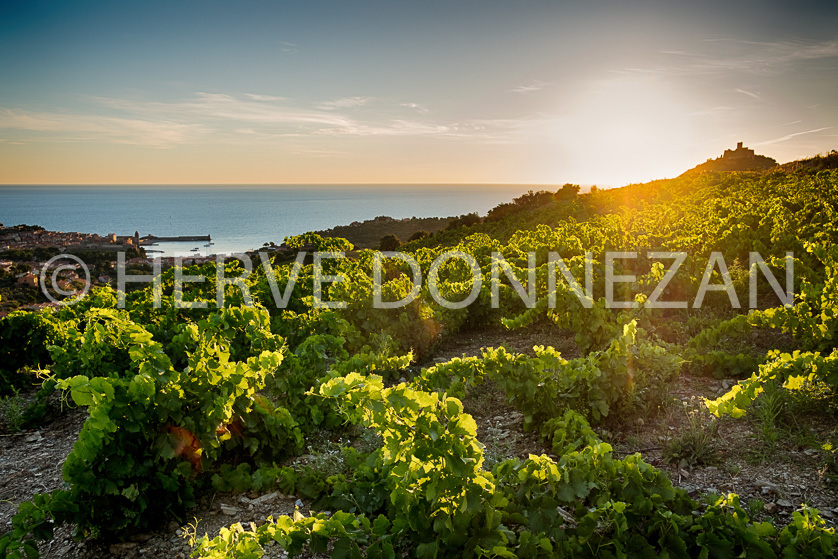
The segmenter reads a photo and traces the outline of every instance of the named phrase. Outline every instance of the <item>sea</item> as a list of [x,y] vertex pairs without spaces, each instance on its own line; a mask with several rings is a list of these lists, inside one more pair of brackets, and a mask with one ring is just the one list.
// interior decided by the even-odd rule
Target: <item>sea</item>
[[229,254],[257,249],[270,242],[281,244],[286,237],[385,216],[397,219],[412,217],[449,217],[474,212],[484,215],[492,208],[536,187],[524,185],[324,185],[100,186],[0,186],[0,222],[5,226],[24,224],[37,225],[51,231],[128,235],[183,236],[211,235],[212,244],[194,241],[159,244],[150,248],[162,256],[190,256],[214,254]]

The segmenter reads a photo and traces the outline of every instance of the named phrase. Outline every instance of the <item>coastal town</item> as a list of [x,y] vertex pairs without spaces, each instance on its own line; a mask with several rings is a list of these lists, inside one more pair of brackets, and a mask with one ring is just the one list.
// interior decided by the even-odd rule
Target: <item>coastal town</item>
[[[174,236],[163,237],[151,235],[140,236],[139,232],[128,235],[49,231],[39,226],[21,225],[7,227],[0,223],[0,319],[16,310],[34,311],[49,308],[57,308],[61,301],[83,295],[88,288],[107,285],[116,288],[118,276],[117,264],[120,252],[125,255],[125,273],[130,276],[135,274],[146,275],[151,273],[158,262],[163,271],[176,265],[190,266],[216,262],[219,257],[230,257],[224,254],[197,254],[185,256],[161,256],[162,251],[153,249],[158,243],[201,242],[206,247],[213,245],[210,235]],[[284,244],[267,243],[258,250],[272,254],[279,261],[293,260],[299,251],[309,251],[315,249],[310,243],[294,249]],[[127,290],[144,288],[143,282],[128,282]]]
[[[36,310],[59,306],[45,296],[41,285],[43,268],[46,262],[59,255],[74,255],[86,264],[87,270],[71,258],[61,258],[60,270],[43,276],[47,289],[64,297],[73,297],[82,293],[86,286],[114,285],[117,255],[120,251],[126,255],[125,264],[129,272],[145,273],[151,270],[153,256],[146,252],[146,248],[160,242],[184,241],[189,240],[210,242],[210,236],[170,237],[140,236],[138,231],[128,235],[49,231],[36,225],[19,225],[7,227],[0,223],[0,318],[14,310]],[[215,260],[216,255],[196,256],[181,259],[182,265],[193,265]],[[174,257],[159,257],[163,267],[174,266]]]
[[40,248],[79,249],[98,251],[115,251],[139,247],[141,242],[138,231],[132,236],[120,236],[113,234],[103,236],[85,233],[48,231],[38,226],[19,225],[12,227],[5,227],[0,223],[0,251],[17,250],[28,250]]
[[[80,295],[86,287],[109,285],[116,288],[116,265],[118,252],[125,253],[126,273],[149,274],[158,258],[163,270],[176,265],[176,257],[161,255],[164,251],[156,250],[159,243],[182,242],[200,243],[207,248],[214,244],[210,235],[170,236],[140,235],[139,230],[129,235],[50,231],[36,225],[5,226],[0,222],[0,318],[15,310],[36,310],[59,306],[43,294],[41,271],[50,259],[60,255],[60,270],[53,279],[51,269],[44,275],[47,291],[61,293],[61,299]],[[409,218],[397,219],[387,216],[379,216],[373,219],[314,232],[325,237],[339,237],[347,239],[358,249],[368,248],[379,249],[385,237],[409,240],[430,235],[451,226],[455,218]],[[294,259],[299,251],[314,250],[308,245],[292,249],[284,243],[265,242],[258,250],[272,254],[280,262]],[[177,259],[178,265],[191,266],[216,261],[220,254],[211,253],[184,256]],[[75,255],[86,264],[90,274],[89,279],[81,265],[71,259],[69,255]],[[129,289],[140,288],[143,284],[129,284]]]

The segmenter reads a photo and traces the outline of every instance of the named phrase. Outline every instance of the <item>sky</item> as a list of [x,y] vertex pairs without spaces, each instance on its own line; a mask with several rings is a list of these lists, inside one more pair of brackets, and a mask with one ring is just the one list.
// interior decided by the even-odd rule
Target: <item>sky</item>
[[621,185],[677,175],[740,142],[781,162],[838,149],[838,2],[717,1],[498,1],[494,0],[309,2],[188,0],[129,2],[108,0],[34,1],[0,1],[0,184],[144,184],[471,183]]

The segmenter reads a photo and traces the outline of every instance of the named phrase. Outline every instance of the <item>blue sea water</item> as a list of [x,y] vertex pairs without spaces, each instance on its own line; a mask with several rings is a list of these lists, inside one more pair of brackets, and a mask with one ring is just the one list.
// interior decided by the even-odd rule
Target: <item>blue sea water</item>
[[233,185],[200,187],[120,186],[107,187],[33,186],[0,186],[0,223],[9,226],[21,224],[38,225],[48,230],[104,234],[131,235],[137,230],[143,236],[150,234],[158,236],[211,235],[214,244],[208,248],[199,242],[161,244],[153,249],[164,251],[164,256],[181,255],[227,254],[260,248],[266,242],[281,243],[285,237],[385,215],[398,219],[408,217],[445,217],[477,212],[482,215],[501,202],[506,202],[531,188],[523,185],[383,185],[369,186],[347,185],[302,185],[252,186]]

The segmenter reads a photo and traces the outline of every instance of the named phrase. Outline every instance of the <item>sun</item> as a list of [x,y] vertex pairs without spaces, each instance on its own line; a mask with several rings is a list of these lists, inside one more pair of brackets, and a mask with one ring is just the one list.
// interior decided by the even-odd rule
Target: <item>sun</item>
[[574,166],[588,170],[590,182],[608,186],[619,186],[624,184],[675,176],[695,164],[688,153],[694,141],[695,117],[684,103],[677,100],[671,88],[652,80],[632,79],[615,79],[596,84],[587,95],[581,95],[575,106],[564,109],[567,117],[560,119],[560,136],[572,140],[564,142],[563,147],[573,159]]

